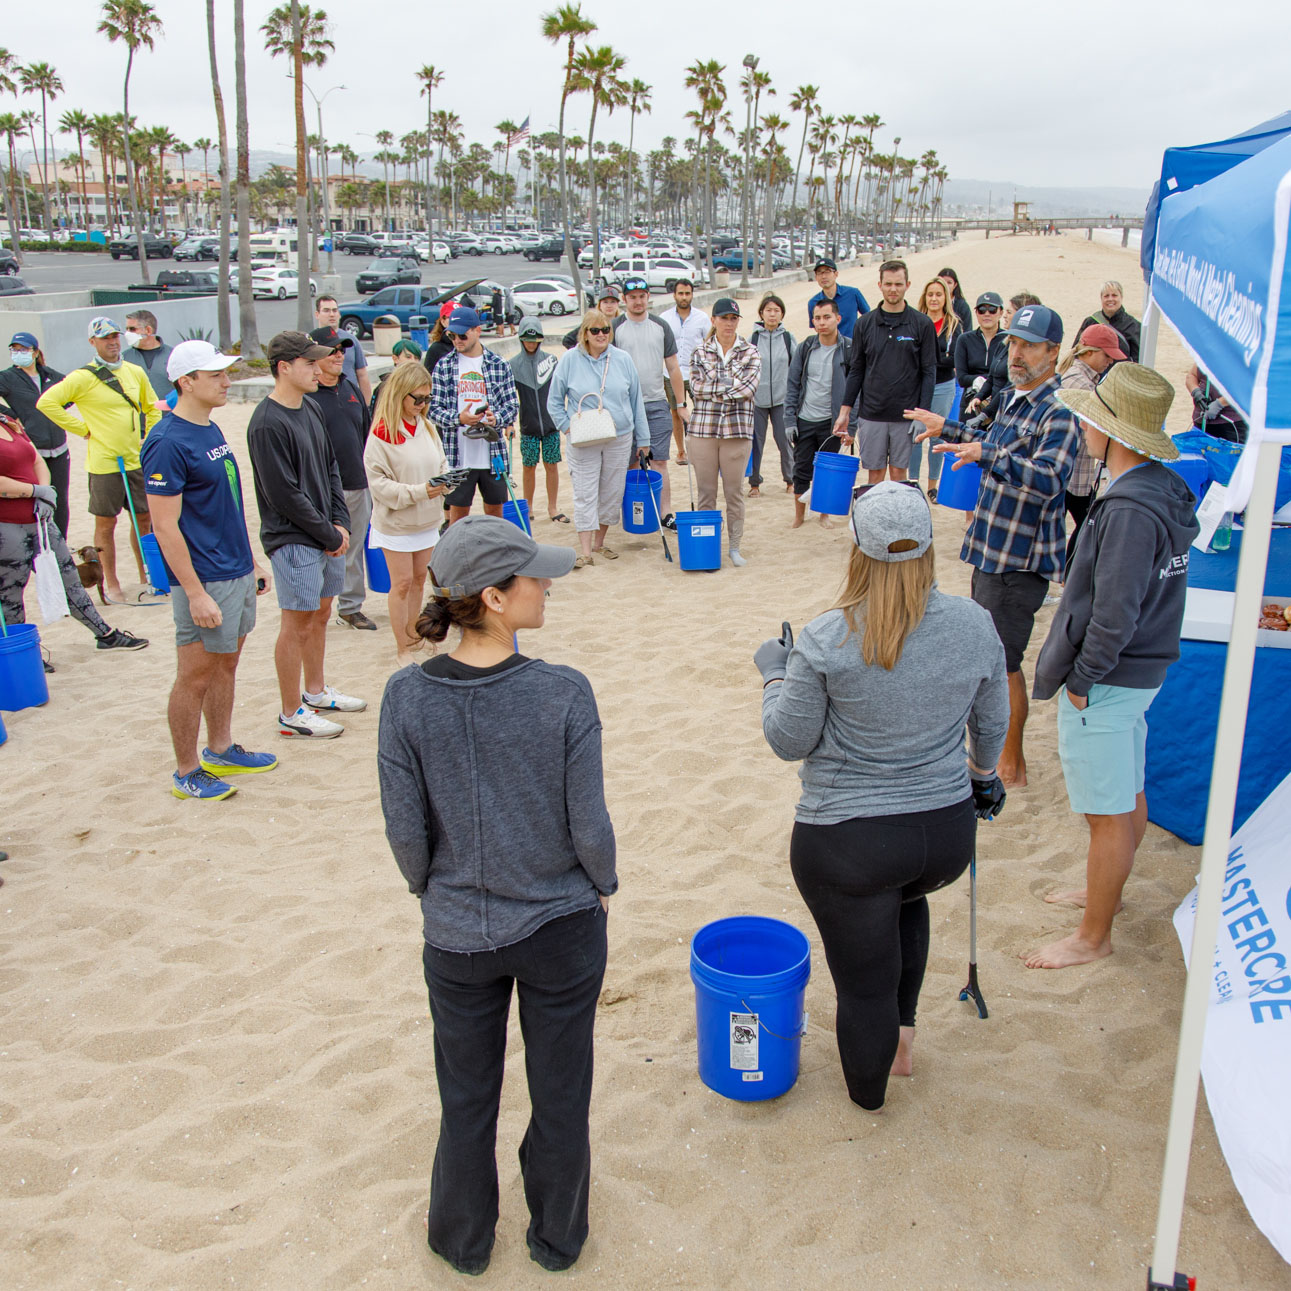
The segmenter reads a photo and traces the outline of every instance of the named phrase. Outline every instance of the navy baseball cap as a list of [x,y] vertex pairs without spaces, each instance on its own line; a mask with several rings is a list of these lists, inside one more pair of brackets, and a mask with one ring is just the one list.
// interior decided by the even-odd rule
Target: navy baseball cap
[[1053,311],[1042,305],[1027,305],[1018,310],[1014,315],[1010,326],[1005,330],[1005,334],[1031,342],[1047,342],[1053,344],[1061,344],[1063,333],[1061,318]]
[[31,332],[21,331],[14,334],[9,343],[10,347],[23,347],[35,350],[40,348],[38,340]]
[[459,307],[451,313],[446,325],[446,330],[462,336],[473,328],[482,327],[482,320],[480,316],[474,309],[467,307]]

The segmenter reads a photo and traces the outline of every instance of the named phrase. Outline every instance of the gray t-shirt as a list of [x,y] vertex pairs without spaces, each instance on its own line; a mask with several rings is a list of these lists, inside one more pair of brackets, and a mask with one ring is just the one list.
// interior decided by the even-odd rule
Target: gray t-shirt
[[613,342],[632,358],[637,369],[644,402],[661,402],[666,399],[664,362],[667,358],[677,354],[677,345],[672,329],[657,316],[649,314],[639,323],[623,314],[613,320]]
[[831,347],[817,345],[812,348],[807,359],[799,408],[799,415],[803,420],[814,421],[830,419],[833,415],[832,395],[833,391],[833,367],[837,344]]

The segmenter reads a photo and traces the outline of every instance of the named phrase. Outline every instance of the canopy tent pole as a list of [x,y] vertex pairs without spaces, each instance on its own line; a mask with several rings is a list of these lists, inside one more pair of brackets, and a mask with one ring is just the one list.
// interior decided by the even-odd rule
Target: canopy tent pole
[[1193,934],[1188,965],[1153,1256],[1148,1277],[1148,1288],[1173,1288],[1195,1117],[1203,1039],[1212,983],[1211,965],[1214,954],[1235,808],[1277,483],[1282,444],[1265,440],[1259,444],[1254,487],[1246,509],[1213,764]]
[[1161,314],[1152,297],[1150,286],[1145,286],[1143,313],[1140,334],[1140,346],[1139,363],[1149,367],[1154,366],[1156,355]]

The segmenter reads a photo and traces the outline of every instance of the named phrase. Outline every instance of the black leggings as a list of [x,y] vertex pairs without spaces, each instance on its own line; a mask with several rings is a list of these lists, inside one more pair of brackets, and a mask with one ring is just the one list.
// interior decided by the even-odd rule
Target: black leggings
[[909,814],[854,819],[831,825],[794,824],[790,855],[794,880],[818,927],[837,994],[836,1036],[849,1096],[862,1107],[873,1111],[883,1105],[888,1077],[898,1046],[900,1026],[913,1026],[929,948],[929,911],[926,894],[952,883],[964,873],[973,855],[976,821],[971,798],[950,807]]

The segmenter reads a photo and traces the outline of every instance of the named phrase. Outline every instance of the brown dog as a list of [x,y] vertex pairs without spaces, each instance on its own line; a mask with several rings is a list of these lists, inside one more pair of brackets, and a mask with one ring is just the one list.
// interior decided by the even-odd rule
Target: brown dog
[[76,567],[82,586],[87,589],[97,587],[100,603],[106,605],[108,601],[104,592],[104,581],[102,565],[98,555],[99,549],[92,546],[84,546],[75,551],[78,559]]

